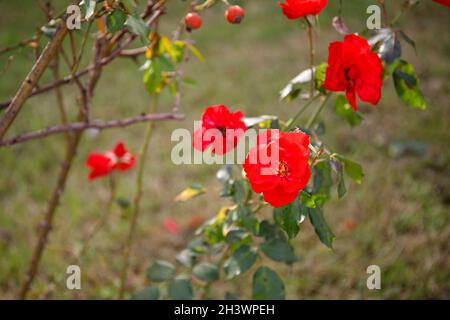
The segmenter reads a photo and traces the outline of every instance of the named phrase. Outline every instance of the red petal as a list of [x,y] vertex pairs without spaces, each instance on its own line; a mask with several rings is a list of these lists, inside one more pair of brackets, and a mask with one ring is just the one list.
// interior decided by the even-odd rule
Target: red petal
[[86,166],[92,169],[89,175],[89,179],[92,180],[96,178],[108,175],[111,172],[112,168],[111,163],[111,159],[108,157],[102,154],[96,153],[91,153],[88,157],[86,162]]
[[127,152],[128,152],[123,143],[124,142],[118,142],[115,147],[113,151],[115,155],[119,158],[123,157]]
[[348,101],[356,112],[358,109],[356,101],[356,96],[354,88],[351,89],[348,89],[346,92],[346,97]]
[[276,208],[286,205],[294,201],[297,197],[299,193],[299,191],[289,193],[280,187],[278,187],[268,192],[264,192],[264,200]]

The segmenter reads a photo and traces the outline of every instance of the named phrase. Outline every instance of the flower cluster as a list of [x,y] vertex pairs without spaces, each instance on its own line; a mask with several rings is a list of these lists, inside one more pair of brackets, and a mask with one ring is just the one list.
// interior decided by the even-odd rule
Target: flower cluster
[[117,170],[120,171],[126,171],[130,169],[134,166],[136,161],[136,157],[127,150],[122,142],[118,142],[114,148],[104,153],[90,153],[86,161],[86,166],[91,169],[89,176],[90,180],[109,175],[113,171]]
[[[277,208],[293,202],[307,185],[311,176],[311,170],[309,166],[310,152],[310,140],[308,135],[300,131],[290,132],[284,132],[277,129],[271,129],[260,133],[257,138],[256,146],[250,149],[243,166],[247,178],[253,191],[263,195],[265,201]],[[357,96],[362,101],[375,105],[380,101],[383,82],[383,64],[377,53],[373,52],[367,40],[355,33],[344,37],[343,41],[332,42],[329,46],[328,64],[323,85],[323,89],[335,92],[345,92],[347,99],[354,110],[358,111]],[[204,152],[210,147],[213,154],[222,155],[236,147],[239,139],[244,133],[246,129],[242,112],[238,111],[232,114],[225,105],[208,106],[201,119],[201,128],[195,131],[193,145],[195,149]],[[286,0],[286,3],[279,3],[283,12],[288,19],[296,19],[320,13],[327,4],[327,0]]]
[[[296,199],[300,190],[304,188],[308,182],[311,174],[308,164],[309,156],[309,136],[301,132],[282,132],[278,130],[268,130],[260,133],[257,138],[257,144],[249,152],[243,166],[252,188],[257,193],[262,193],[266,202],[275,207],[279,207],[288,204]],[[202,117],[202,127],[195,132],[193,145],[197,150],[204,151],[212,144],[212,153],[220,155],[230,151],[236,147],[239,138],[246,129],[245,124],[242,120],[243,114],[239,111],[234,113],[230,112],[226,106],[219,105],[208,107]],[[213,130],[212,134],[208,130]]]

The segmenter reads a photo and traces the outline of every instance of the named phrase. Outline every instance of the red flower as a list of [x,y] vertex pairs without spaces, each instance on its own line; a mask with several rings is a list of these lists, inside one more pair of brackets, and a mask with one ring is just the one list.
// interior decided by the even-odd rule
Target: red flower
[[369,44],[367,40],[357,35],[346,35],[343,42],[334,42],[329,45],[328,67],[326,73],[326,78],[323,87],[328,90],[340,92],[345,90],[347,99],[353,107],[355,111],[358,110],[356,99],[356,93],[361,100],[376,105],[379,101],[381,97],[382,78],[383,68],[381,60],[376,53],[372,52]]
[[211,145],[213,154],[222,155],[228,152],[236,147],[240,136],[244,134],[246,129],[246,125],[242,120],[243,116],[242,112],[238,111],[232,114],[225,105],[218,105],[216,106],[209,106],[202,115],[201,123],[201,127],[194,132],[194,138],[193,145],[195,149],[203,152]]
[[113,162],[114,163],[112,169],[115,170],[126,171],[132,168],[134,165],[136,161],[136,157],[127,150],[122,142],[118,142],[116,146],[112,152],[110,151]]
[[328,0],[286,0],[286,3],[279,2],[279,4],[282,8],[283,13],[287,18],[292,20],[297,19],[304,17],[308,15],[318,15],[324,8],[327,4]]
[[86,163],[87,167],[91,168],[91,171],[89,175],[90,180],[110,174],[113,170],[126,171],[130,169],[135,165],[136,157],[126,150],[123,143],[119,141],[113,150],[108,151],[104,153],[91,153],[88,157]]
[[263,193],[264,200],[277,208],[287,204],[295,200],[300,192],[307,184],[311,176],[311,172],[308,163],[310,154],[309,149],[309,136],[301,132],[282,132],[278,130],[268,130],[259,134],[257,138],[257,145],[250,150],[243,165],[246,175],[250,182],[252,189],[257,193]]
[[175,235],[179,234],[179,226],[177,222],[174,219],[170,218],[165,218],[163,224],[164,228],[170,233],[175,234]]
[[448,6],[450,7],[450,0],[432,0],[435,2],[439,3],[443,5]]
[[91,168],[91,171],[89,175],[89,179],[92,180],[96,178],[108,175],[111,172],[112,168],[112,162],[111,158],[108,157],[103,154],[95,153],[91,153],[88,157],[87,162],[86,160],[86,165]]

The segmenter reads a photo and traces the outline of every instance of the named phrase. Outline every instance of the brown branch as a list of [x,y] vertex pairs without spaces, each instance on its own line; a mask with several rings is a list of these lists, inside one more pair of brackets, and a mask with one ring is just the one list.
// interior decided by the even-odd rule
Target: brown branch
[[136,48],[132,49],[124,50],[120,53],[120,56],[125,57],[135,57],[143,54],[147,51],[147,47],[142,47],[140,48]]
[[[53,219],[66,184],[69,172],[76,154],[83,131],[93,125],[92,123],[86,123],[86,118],[83,110],[88,110],[92,95],[90,94],[93,90],[97,82],[98,78],[95,73],[90,73],[89,83],[86,90],[82,87],[79,88],[83,99],[78,117],[78,121],[85,121],[77,123],[70,130],[75,132],[71,139],[68,140],[65,159],[58,177],[56,185],[49,200],[47,208],[44,217],[44,221],[41,225],[36,246],[34,248],[31,260],[22,286],[19,293],[21,300],[26,298],[32,283],[37,273],[40,261],[45,249],[52,226]],[[36,76],[31,72],[34,76],[24,90],[19,101],[14,98],[4,117],[0,123],[0,139],[2,138],[15,117],[20,108],[29,96],[32,90],[43,71],[48,65],[48,60],[42,71]],[[11,106],[16,106],[17,112],[13,113],[13,117],[5,122],[2,121],[11,113]],[[121,47],[108,57],[112,60],[118,56],[123,47]],[[123,122],[119,120],[114,123],[114,121],[102,124],[106,127]],[[60,49],[61,40],[58,46],[56,45],[54,51],[56,52]],[[6,129],[2,130],[2,123],[7,123]],[[135,36],[131,36],[127,44],[134,40]],[[103,129],[101,124],[97,123],[99,129]],[[40,60],[46,51],[45,49]],[[79,4],[79,0],[74,2]]]
[[53,135],[62,133],[82,131],[88,129],[96,129],[100,130],[124,127],[139,123],[152,121],[175,120],[179,121],[184,119],[184,115],[170,112],[171,113],[164,113],[148,114],[122,119],[106,121],[98,120],[93,120],[89,123],[81,122],[77,122],[66,125],[60,125],[46,128],[32,132],[23,134],[10,139],[0,140],[0,146],[10,146],[32,140],[44,138]]
[[60,26],[54,37],[47,45],[29,73],[11,102],[3,117],[0,121],[0,140],[4,136],[7,131],[21,109],[24,103],[30,95],[35,86],[50,62],[58,51],[62,42],[68,31],[66,24],[63,20]]
[[35,41],[39,39],[38,38],[37,36],[34,36],[29,39],[25,40],[23,40],[14,45],[12,45],[8,47],[0,48],[0,55],[1,55],[10,51],[26,46]]
[[38,241],[34,249],[30,264],[23,283],[19,293],[19,298],[24,299],[26,298],[32,283],[37,273],[39,262],[48,240],[48,236],[52,226],[53,217],[60,200],[60,198],[63,193],[67,178],[81,137],[81,134],[77,134],[69,143],[67,146],[65,158],[64,162],[62,163],[56,186],[55,187],[49,200],[45,213],[43,222],[39,226],[39,230]]
[[[33,89],[29,96],[30,97],[36,96],[52,90],[60,86],[68,84],[77,79],[88,74],[90,72],[95,68],[100,68],[105,66],[111,62],[116,58],[122,55],[122,52],[137,38],[135,35],[131,35],[130,37],[124,44],[114,51],[108,56],[99,61],[97,65],[91,65],[84,69],[72,75],[67,76],[57,81]],[[164,13],[163,9],[154,12],[154,14],[149,18],[148,24],[153,23],[158,17]],[[13,100],[8,100],[0,103],[0,110],[7,108],[11,104]],[[124,56],[127,56],[126,51]],[[126,34],[125,30],[123,34]]]

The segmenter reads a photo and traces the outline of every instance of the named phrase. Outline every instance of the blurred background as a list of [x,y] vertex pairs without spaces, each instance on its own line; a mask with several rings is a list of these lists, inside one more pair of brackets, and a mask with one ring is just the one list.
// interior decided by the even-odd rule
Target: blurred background
[[[403,16],[398,25],[417,43],[417,51],[403,44],[403,57],[415,67],[429,107],[424,111],[410,109],[398,99],[391,79],[385,83],[382,100],[377,107],[361,105],[364,121],[353,129],[335,114],[332,102],[321,116],[327,131],[322,138],[329,147],[364,165],[365,177],[361,185],[349,183],[347,196],[338,202],[337,195],[325,208],[326,218],[337,237],[333,251],[322,245],[308,222],[303,223],[294,247],[301,260],[291,267],[278,264],[274,267],[284,276],[288,299],[389,299],[450,298],[450,292],[450,149],[450,68],[450,9],[427,0]],[[193,120],[199,119],[206,105],[224,104],[235,110],[240,109],[248,116],[275,114],[286,120],[298,110],[299,102],[279,102],[278,93],[290,79],[309,65],[306,32],[298,22],[286,20],[274,0],[230,1],[244,5],[247,16],[241,25],[229,25],[223,17],[224,7],[221,3],[203,14],[204,27],[191,35],[206,58],[204,62],[192,58],[185,73],[197,83],[184,89],[182,107],[188,118],[183,122],[157,123],[147,167],[141,213],[131,264],[130,285],[138,289],[146,284],[145,270],[156,258],[175,262],[175,254],[183,248],[199,221],[212,217],[227,200],[219,197],[220,184],[214,177],[219,166],[195,165],[175,166],[170,159],[172,130],[181,126],[193,131]],[[101,214],[108,197],[108,180],[103,178],[89,183],[84,162],[89,151],[106,151],[122,139],[133,153],[137,153],[142,143],[145,123],[122,129],[107,130],[97,135],[85,134],[56,217],[52,232],[30,298],[117,298],[122,251],[129,220],[129,211],[115,204],[108,226],[98,234],[82,264],[82,290],[66,290],[66,267],[73,262],[74,254]],[[0,149],[0,298],[14,298],[24,276],[36,238],[36,230],[55,182],[64,151],[64,136],[60,135]],[[92,119],[112,119],[135,115],[148,110],[151,100],[142,83],[142,74],[138,69],[143,62],[123,58],[106,67],[93,99]],[[31,37],[37,28],[45,24],[45,17],[32,0],[9,1],[0,0],[0,47],[5,47]],[[59,119],[54,91],[29,100],[9,132],[9,136],[57,124]],[[0,56],[0,102],[11,98],[33,64],[33,49],[26,47]],[[337,0],[331,1],[320,17],[320,27],[316,32],[317,62],[326,61],[328,43],[343,38],[331,26],[331,20],[338,12]],[[352,32],[363,31],[367,19],[366,8],[377,1],[357,1],[343,0],[343,17]],[[161,26],[163,34],[169,35],[183,15],[185,3],[179,0],[171,0]],[[202,183],[208,190],[207,194],[185,203],[174,203],[174,196],[193,183]],[[121,200],[133,199],[136,169],[118,177],[118,193]],[[369,291],[366,286],[366,268],[373,264],[380,265],[382,273],[382,290]],[[248,296],[251,279],[245,276],[226,284],[242,297]],[[64,86],[65,105],[70,115],[76,115],[76,86]],[[179,235],[172,235],[163,228],[163,220],[170,216],[182,226]],[[172,110],[173,98],[165,92],[160,110]],[[392,16],[398,12],[400,1],[386,1]],[[212,298],[222,298],[225,287],[212,292]],[[40,83],[51,82],[52,73],[46,72]],[[62,10],[70,1],[53,1]]]

